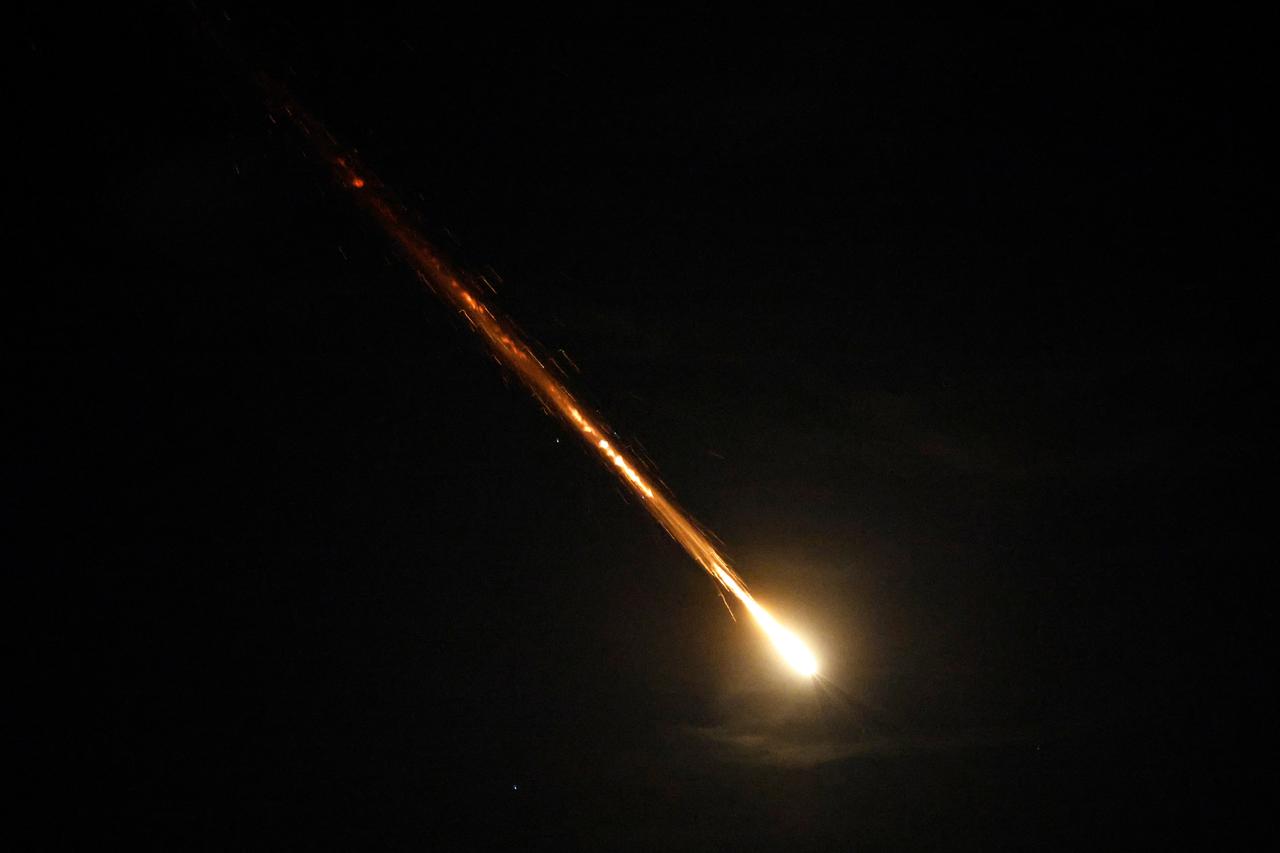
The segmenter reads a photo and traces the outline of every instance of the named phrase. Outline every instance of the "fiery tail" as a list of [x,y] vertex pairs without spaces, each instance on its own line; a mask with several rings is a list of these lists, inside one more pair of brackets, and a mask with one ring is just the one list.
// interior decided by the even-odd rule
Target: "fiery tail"
[[353,152],[344,151],[328,131],[293,101],[280,85],[265,79],[261,81],[276,112],[282,113],[300,128],[342,184],[350,188],[355,199],[395,243],[422,282],[465,317],[501,364],[513,372],[544,406],[573,430],[680,545],[720,584],[745,606],[785,660],[800,674],[810,676],[817,673],[817,660],[800,638],[780,624],[748,591],[742,579],[732,570],[697,523],[674,503],[674,499],[646,479],[629,457],[609,440],[602,423],[582,406],[563,383],[545,366],[511,323],[493,312],[481,299],[471,277],[452,265],[408,220],[387,189],[359,164]]

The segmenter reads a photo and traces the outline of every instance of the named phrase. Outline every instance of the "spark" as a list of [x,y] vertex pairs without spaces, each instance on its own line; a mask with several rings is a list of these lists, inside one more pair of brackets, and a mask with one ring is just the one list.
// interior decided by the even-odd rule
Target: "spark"
[[490,309],[480,296],[482,284],[492,288],[483,277],[472,277],[454,265],[424,236],[380,182],[365,180],[370,171],[356,164],[355,154],[341,149],[324,127],[305,111],[275,81],[260,80],[274,106],[299,126],[342,184],[364,191],[352,196],[394,242],[422,282],[466,319],[471,329],[481,337],[499,363],[516,375],[547,411],[562,420],[620,480],[658,522],[719,585],[741,602],[784,660],[802,676],[816,676],[818,661],[800,637],[782,625],[748,590],[742,579],[733,571],[699,524],[676,504],[673,496],[654,485],[624,450],[615,446],[608,436],[612,434],[597,415],[590,414],[563,383],[537,357],[532,346],[524,341],[513,324]]

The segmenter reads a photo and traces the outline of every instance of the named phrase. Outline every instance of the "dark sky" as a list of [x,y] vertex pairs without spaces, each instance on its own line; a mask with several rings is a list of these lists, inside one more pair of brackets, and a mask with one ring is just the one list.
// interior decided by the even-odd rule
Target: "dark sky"
[[[1251,501],[1242,485],[1263,451],[1257,421],[1230,413],[1263,407],[1263,361],[1254,303],[1233,254],[1251,235],[1236,36],[1049,21],[985,27],[812,20],[462,18],[426,11],[209,9],[207,27],[177,5],[74,23],[51,12],[24,17],[15,129],[27,155],[9,162],[26,215],[10,229],[27,273],[13,280],[11,390],[23,439],[9,448],[14,520],[34,545],[18,564],[39,720],[29,731],[32,802],[57,804],[40,847],[86,838],[157,849],[767,849],[1003,849],[1218,839],[1246,810],[1244,709],[1262,695],[1261,672],[1242,660],[1264,635],[1240,603],[1258,567],[1235,564]],[[267,69],[372,166],[455,256],[497,282],[497,303],[548,350],[571,355],[578,388],[718,537],[753,590],[813,644],[835,689],[821,691],[786,671],[747,621],[732,622],[708,578],[425,290],[288,127],[273,124],[244,69]]]

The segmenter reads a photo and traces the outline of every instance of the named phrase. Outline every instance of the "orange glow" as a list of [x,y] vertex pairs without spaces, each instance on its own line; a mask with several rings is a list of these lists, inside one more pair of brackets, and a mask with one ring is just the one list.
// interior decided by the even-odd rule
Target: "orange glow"
[[[803,677],[817,673],[818,661],[802,640],[779,623],[768,610],[755,599],[697,522],[675,505],[674,498],[653,485],[633,460],[609,440],[610,432],[597,417],[583,412],[585,408],[555,374],[546,368],[512,324],[485,305],[475,294],[483,290],[464,287],[462,283],[476,281],[454,265],[414,227],[411,219],[381,185],[356,197],[359,203],[394,241],[409,264],[434,293],[467,318],[472,329],[482,338],[499,363],[515,374],[544,407],[584,440],[585,446],[619,477],[622,484],[712,578],[744,605],[784,660]],[[289,117],[299,124],[340,178],[358,189],[366,182],[355,173],[356,156],[338,149],[325,129],[278,90],[267,87]]]

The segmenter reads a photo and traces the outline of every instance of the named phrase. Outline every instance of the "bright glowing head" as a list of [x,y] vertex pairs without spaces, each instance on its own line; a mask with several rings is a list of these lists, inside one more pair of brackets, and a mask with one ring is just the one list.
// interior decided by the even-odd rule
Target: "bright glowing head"
[[780,624],[745,588],[733,573],[729,572],[724,566],[713,564],[710,570],[717,579],[740,601],[744,604],[773,644],[787,662],[802,676],[810,677],[817,674],[818,664],[814,655],[800,638]]
[[806,645],[794,634],[779,626],[776,631],[770,631],[770,638],[787,663],[801,675],[808,677],[815,676],[819,667],[816,658]]

